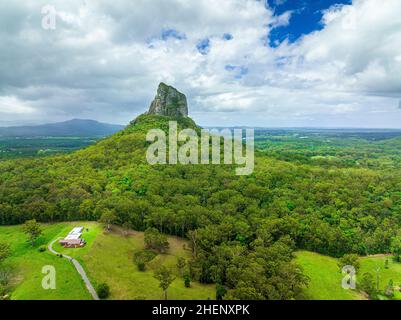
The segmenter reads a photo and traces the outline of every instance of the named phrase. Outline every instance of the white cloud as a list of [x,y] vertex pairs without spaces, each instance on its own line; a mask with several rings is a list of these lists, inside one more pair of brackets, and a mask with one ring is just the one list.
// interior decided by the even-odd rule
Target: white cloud
[[[322,86],[334,86],[342,90],[355,91],[370,94],[387,96],[391,94],[400,95],[401,91],[401,62],[397,58],[401,53],[401,47],[396,43],[401,43],[401,18],[399,14],[401,10],[401,2],[397,0],[380,1],[376,0],[354,0],[353,6],[336,6],[326,12],[323,18],[325,25],[323,30],[307,36],[300,42],[294,46],[286,46],[292,55],[305,57],[302,69],[317,71],[322,81]],[[331,82],[326,82],[328,71],[331,75]]]
[[0,114],[29,114],[35,112],[34,108],[33,108],[23,101],[21,101],[17,98],[13,96],[0,96]]
[[[263,1],[249,0],[201,0],[190,2],[179,0],[146,0],[52,1],[58,13],[56,31],[46,31],[41,28],[41,7],[47,4],[45,0],[26,3],[19,0],[9,4],[0,3],[0,96],[15,97],[15,105],[34,108],[36,119],[46,121],[78,117],[94,118],[105,121],[125,123],[147,108],[159,81],[170,83],[188,95],[192,115],[203,124],[209,124],[218,119],[228,119],[224,125],[240,124],[253,125],[319,125],[322,121],[335,126],[375,124],[372,120],[361,120],[374,110],[383,110],[382,122],[390,126],[399,126],[400,113],[391,113],[401,96],[401,15],[401,1],[355,0],[352,6],[336,6],[326,11],[323,18],[324,28],[304,37],[294,44],[284,43],[276,49],[266,46],[266,39],[272,27],[289,24],[291,12],[275,17],[270,9],[265,7]],[[4,121],[13,121],[22,118],[21,114],[4,103],[0,110]],[[162,30],[173,29],[186,36],[182,41],[173,37],[164,42],[161,36]],[[210,51],[204,56],[195,49],[199,40],[210,39]],[[231,40],[223,39],[224,34],[233,35]],[[343,119],[349,116],[349,123]]]

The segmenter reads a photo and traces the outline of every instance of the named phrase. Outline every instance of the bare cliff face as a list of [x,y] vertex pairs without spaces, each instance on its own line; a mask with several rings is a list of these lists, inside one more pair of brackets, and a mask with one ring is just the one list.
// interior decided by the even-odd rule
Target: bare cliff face
[[178,116],[187,117],[188,115],[188,109],[187,100],[185,95],[174,88],[163,83],[160,83],[157,92],[157,94],[151,105],[147,114],[161,115],[165,116],[180,117]]

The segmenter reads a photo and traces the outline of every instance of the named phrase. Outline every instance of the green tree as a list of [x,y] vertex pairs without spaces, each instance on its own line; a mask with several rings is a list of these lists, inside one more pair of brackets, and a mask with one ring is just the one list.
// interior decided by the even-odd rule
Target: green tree
[[167,300],[167,291],[172,282],[175,280],[175,277],[169,269],[164,266],[160,266],[156,271],[154,275],[154,276],[158,281],[159,279],[159,287],[163,290],[164,294],[165,300]]
[[145,231],[144,238],[145,248],[155,250],[162,253],[166,252],[169,247],[169,243],[166,235],[162,234],[155,228],[149,228]]
[[392,298],[394,295],[394,285],[393,280],[390,279],[388,284],[385,289],[384,293],[387,297]]
[[339,259],[338,265],[340,269],[340,271],[342,270],[344,266],[352,266],[354,267],[356,271],[358,271],[360,267],[359,256],[355,254],[345,254],[344,256]]
[[184,285],[186,288],[190,288],[191,284],[191,278],[190,273],[189,271],[185,271],[183,276],[184,280]]
[[371,273],[367,272],[365,273],[364,273],[359,283],[359,289],[360,289],[365,292],[370,296],[372,296],[375,292],[375,284],[374,277]]
[[110,289],[109,285],[105,283],[102,283],[98,285],[97,290],[98,297],[101,299],[107,299],[109,297],[110,293]]
[[113,210],[107,209],[105,209],[100,218],[99,221],[100,222],[106,226],[108,232],[110,232],[111,226],[111,224],[115,223],[117,221],[117,217]]
[[400,262],[401,252],[401,236],[395,236],[397,237],[393,237],[391,241],[391,253],[394,255],[395,261]]
[[137,266],[139,271],[143,271],[141,272],[145,271],[146,267],[146,265],[144,261],[142,261],[138,260],[136,263]]
[[190,240],[190,244],[192,251],[194,257],[196,257],[198,252],[198,234],[197,230],[192,230],[188,232],[188,237]]
[[181,257],[178,257],[177,259],[177,263],[176,265],[180,273],[180,275],[183,275],[183,271],[187,264],[185,258]]
[[38,237],[42,234],[42,229],[39,223],[34,219],[32,220],[26,221],[23,227],[24,233],[26,233],[28,236],[29,241],[31,244],[33,246]]
[[217,283],[216,286],[216,300],[223,300],[224,295],[227,293],[227,288],[221,284],[219,283]]

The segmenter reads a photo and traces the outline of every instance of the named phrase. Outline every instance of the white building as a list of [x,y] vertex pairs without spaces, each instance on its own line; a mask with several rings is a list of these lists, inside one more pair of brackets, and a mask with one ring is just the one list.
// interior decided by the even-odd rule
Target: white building
[[81,238],[84,228],[82,227],[74,227],[70,232],[64,239],[60,240],[60,244],[64,246],[64,247],[71,248],[83,247],[85,245],[85,241]]

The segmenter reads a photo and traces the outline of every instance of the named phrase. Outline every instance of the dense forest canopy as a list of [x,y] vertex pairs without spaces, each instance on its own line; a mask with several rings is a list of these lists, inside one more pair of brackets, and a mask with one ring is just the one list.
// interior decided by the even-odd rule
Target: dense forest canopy
[[[190,238],[193,254],[191,272],[193,277],[203,282],[214,282],[228,289],[224,297],[246,299],[294,299],[307,282],[301,270],[293,261],[293,251],[300,248],[340,257],[346,253],[368,254],[389,252],[392,238],[399,233],[401,222],[401,172],[393,167],[375,168],[331,164],[322,166],[307,159],[291,158],[291,153],[287,153],[287,159],[279,159],[278,155],[265,148],[256,152],[254,173],[248,176],[235,176],[234,165],[148,165],[146,161],[146,134],[149,129],[160,128],[167,132],[169,117],[157,115],[142,115],[123,130],[87,148],[70,154],[43,158],[9,160],[0,162],[0,224],[17,224],[33,219],[43,222],[85,220],[98,220],[105,211],[112,211],[117,217],[117,225],[128,221],[137,231],[153,227],[164,233]],[[179,126],[197,128],[191,118],[177,117]]]

